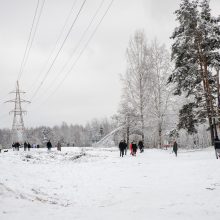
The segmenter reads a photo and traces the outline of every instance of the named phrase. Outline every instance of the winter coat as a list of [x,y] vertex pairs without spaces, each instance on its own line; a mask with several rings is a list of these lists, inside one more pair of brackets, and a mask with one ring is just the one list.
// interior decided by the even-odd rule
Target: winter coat
[[134,153],[135,152],[137,151],[137,146],[134,142],[132,145],[132,149]]
[[138,145],[140,150],[144,148],[143,142],[141,141],[139,141]]
[[48,149],[52,148],[52,145],[50,141],[47,142],[47,147]]
[[28,145],[25,141],[24,146],[25,149],[26,147],[27,149]]
[[176,141],[175,141],[173,145],[173,151],[176,152],[177,152],[178,148]]
[[121,151],[124,150],[124,145],[122,141],[119,143],[119,148]]

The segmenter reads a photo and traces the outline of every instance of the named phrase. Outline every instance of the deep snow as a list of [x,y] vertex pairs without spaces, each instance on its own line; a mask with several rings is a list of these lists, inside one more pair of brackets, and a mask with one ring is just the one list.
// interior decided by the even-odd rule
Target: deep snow
[[220,220],[220,177],[219,173],[220,161],[215,159],[215,154],[212,148],[196,151],[180,151],[177,158],[168,150],[147,150],[142,154],[137,154],[137,158],[128,155],[123,158],[119,157],[118,148],[85,148],[83,152],[78,148],[63,148],[61,153],[54,149],[49,153],[44,149],[33,149],[29,152],[14,152],[0,153],[0,220],[7,220],[70,220],[74,219],[87,220],[118,220],[132,220],[161,219],[165,220],[192,219],[198,220],[205,219]]

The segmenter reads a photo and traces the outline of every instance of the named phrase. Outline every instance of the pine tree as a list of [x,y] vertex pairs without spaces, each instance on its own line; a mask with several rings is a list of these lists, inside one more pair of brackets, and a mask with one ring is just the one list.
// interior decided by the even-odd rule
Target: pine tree
[[[180,25],[175,29],[171,38],[175,41],[172,46],[172,59],[175,64],[175,69],[169,78],[169,82],[176,83],[175,95],[179,95],[186,92],[186,97],[193,101],[186,105],[185,104],[180,112],[180,121],[179,128],[186,128],[190,131],[196,131],[195,126],[204,121],[204,116],[208,118],[212,143],[214,140],[214,130],[212,124],[212,117],[216,115],[216,106],[215,102],[216,92],[216,81],[213,72],[213,68],[220,65],[220,56],[218,51],[220,46],[219,20],[211,16],[211,11],[209,7],[209,0],[203,0],[200,5],[198,1],[181,0],[180,9],[175,12]],[[183,116],[188,113],[193,123],[187,123]],[[193,110],[194,114],[190,114]]]

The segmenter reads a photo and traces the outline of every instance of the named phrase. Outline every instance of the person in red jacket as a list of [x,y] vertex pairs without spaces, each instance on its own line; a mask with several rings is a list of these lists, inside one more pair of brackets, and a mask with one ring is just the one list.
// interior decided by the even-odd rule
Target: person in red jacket
[[130,154],[133,155],[133,151],[132,146],[133,142],[131,142],[129,148],[130,146]]

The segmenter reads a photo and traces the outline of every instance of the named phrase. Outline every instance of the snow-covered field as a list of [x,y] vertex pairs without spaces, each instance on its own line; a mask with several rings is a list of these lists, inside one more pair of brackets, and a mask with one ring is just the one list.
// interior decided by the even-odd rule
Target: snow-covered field
[[147,150],[142,154],[138,154],[136,158],[128,155],[123,158],[119,157],[118,148],[86,148],[83,153],[79,148],[63,148],[61,153],[54,149],[49,153],[44,149],[33,149],[29,152],[14,152],[0,153],[0,220],[7,220],[118,220],[148,220],[160,219],[164,220],[193,219],[198,220],[205,219],[220,220],[220,161],[215,159],[214,150],[211,148],[199,151],[180,151],[177,158],[168,150]]

